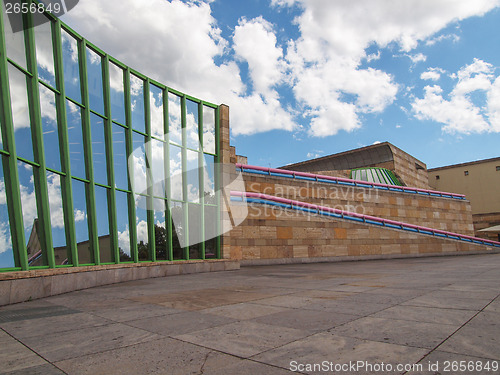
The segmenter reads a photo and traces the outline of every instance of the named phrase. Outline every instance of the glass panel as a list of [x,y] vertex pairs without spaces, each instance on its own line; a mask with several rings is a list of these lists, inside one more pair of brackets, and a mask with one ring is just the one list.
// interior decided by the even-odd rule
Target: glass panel
[[182,152],[180,147],[170,145],[170,177],[171,199],[179,200],[183,200],[183,186],[182,163]]
[[204,154],[204,168],[203,172],[204,176],[204,192],[205,204],[216,204],[215,185],[215,157],[211,155]]
[[182,125],[181,120],[182,116],[181,107],[181,98],[174,94],[169,94],[168,97],[169,126],[169,139],[170,141],[179,145],[182,145]]
[[99,186],[95,186],[96,217],[97,221],[98,237],[100,259],[101,263],[109,263],[114,261],[113,251],[110,238],[110,233],[108,215],[108,189]]
[[39,266],[46,265],[42,251],[43,235],[39,226],[37,210],[37,204],[34,185],[33,167],[30,165],[22,162],[18,162],[19,179],[20,185],[21,201],[23,217],[25,240],[27,250],[28,262],[29,266]]
[[133,185],[135,193],[147,193],[147,175],[145,147],[144,140],[145,142],[145,137],[140,134],[133,132],[133,153],[132,158],[133,164],[128,167],[133,168],[134,174],[134,178]]
[[196,151],[187,150],[187,168],[186,172],[187,182],[187,191],[188,195],[187,200],[190,202],[200,202],[200,190],[199,167],[198,168],[199,159],[198,161],[199,153],[195,152]]
[[205,258],[209,259],[212,258],[216,258],[217,253],[216,250],[216,236],[218,235],[217,230],[217,213],[218,207],[212,206],[204,206],[205,214],[205,219],[204,223],[205,231]]
[[192,101],[188,100],[186,102],[186,123],[187,147],[195,150],[199,150],[199,138],[198,125],[199,121],[198,110],[198,104]]
[[137,240],[138,253],[139,261],[145,261],[150,259],[149,253],[148,242],[147,209],[146,211],[147,206],[146,197],[137,195],[136,196],[135,200],[136,204],[136,218]]
[[109,64],[110,86],[110,92],[111,108],[112,120],[120,123],[124,125],[126,124],[125,109],[124,84],[124,74],[123,70],[116,65],[110,62]]
[[72,181],[72,185],[74,208],[74,212],[76,235],[78,258],[80,264],[88,264],[93,263],[93,255],[90,248],[87,218],[86,193],[86,183],[73,179]]
[[151,150],[152,154],[149,158],[150,167],[151,169],[153,181],[153,195],[159,197],[166,197],[165,181],[164,148],[165,143],[154,139],[152,139],[150,143],[151,143]]
[[59,139],[57,121],[57,115],[55,99],[55,95],[52,91],[40,84],[39,85],[41,106],[42,128],[43,134],[44,148],[46,167],[61,171]]
[[80,80],[79,69],[78,46],[77,40],[68,34],[65,30],[61,30],[62,38],[62,46],[63,56],[64,72],[65,92],[66,96],[70,97],[78,102],[81,102]]
[[92,148],[93,164],[94,178],[95,182],[107,185],[108,184],[107,173],[106,152],[103,119],[92,113],[90,114],[91,126]]
[[125,129],[117,124],[113,124],[113,156],[114,172],[115,186],[124,190],[128,190],[128,174],[127,161],[126,144]]
[[17,156],[33,161],[33,150],[30,126],[30,122],[28,100],[26,84],[26,76],[16,68],[9,64],[8,68],[10,89],[12,114],[13,116],[14,130]]
[[70,155],[71,169],[71,175],[86,179],[85,168],[83,141],[81,113],[80,107],[67,100],[67,118],[69,151]]
[[144,133],[146,132],[145,127],[144,102],[144,81],[133,75],[130,75],[131,104],[132,112],[132,127],[135,129]]
[[[7,16],[5,9],[5,5],[4,5],[3,14],[4,28],[7,56],[21,66],[26,69],[26,58],[24,42],[24,33],[20,31],[22,28],[22,14],[13,12]],[[20,30],[16,32],[13,32],[13,28]]]
[[166,227],[166,218],[165,213],[167,208],[166,205],[166,201],[162,199],[153,199],[154,209],[154,214],[155,236],[156,260],[168,260],[168,233]]
[[102,78],[102,73],[101,56],[93,51],[87,47],[87,71],[88,81],[89,99],[90,109],[104,115],[103,85]]
[[163,90],[154,85],[150,85],[150,100],[151,122],[151,132],[152,136],[161,139],[165,139],[164,123],[163,104]]
[[2,161],[0,158],[0,268],[15,267],[15,263],[13,251],[12,243],[9,220],[6,196],[5,185],[3,173]]
[[188,225],[189,239],[189,259],[200,259],[202,255],[201,252],[202,233],[201,210],[202,205],[196,204],[189,204],[188,209],[189,209],[188,214],[189,221]]
[[214,108],[203,106],[203,146],[204,152],[215,154],[216,150],[215,127],[215,117],[216,111]]
[[179,202],[169,202],[169,207],[171,214],[172,220],[171,224],[172,228],[173,258],[174,260],[185,259],[183,249],[180,242],[185,243],[184,234],[184,215],[183,204]]
[[36,52],[37,58],[38,74],[39,78],[50,85],[55,88],[56,85],[55,80],[55,76],[53,52],[52,36],[51,27],[52,23],[45,15],[41,14],[39,15],[41,23],[35,28]]
[[128,194],[120,191],[116,191],[116,214],[117,222],[118,238],[118,242],[120,257],[120,261],[124,262],[132,260],[130,249],[129,219],[128,206]]
[[50,218],[52,230],[52,239],[56,265],[60,265],[69,264],[68,259],[68,250],[66,242],[64,216],[61,189],[61,179],[64,178],[57,174],[48,171],[47,174],[48,194],[50,211]]

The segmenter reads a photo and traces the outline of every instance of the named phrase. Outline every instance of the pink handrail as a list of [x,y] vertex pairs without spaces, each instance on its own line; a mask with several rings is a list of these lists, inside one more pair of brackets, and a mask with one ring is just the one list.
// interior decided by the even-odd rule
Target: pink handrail
[[500,246],[500,242],[460,234],[421,226],[413,224],[367,215],[335,209],[329,207],[311,204],[309,203],[282,198],[260,193],[233,191],[229,192],[233,196],[262,199],[290,205],[293,209],[293,206],[317,210],[318,214],[322,211],[331,212],[345,216],[363,219],[364,223],[367,220],[375,222],[379,222],[383,225],[399,226],[403,230],[407,228],[415,229],[419,232],[430,232],[433,234],[441,234],[447,236],[457,237],[461,240],[464,239],[474,241],[478,241],[484,244],[488,243],[496,246]]
[[269,174],[273,173],[285,175],[290,175],[295,178],[297,176],[311,178],[317,180],[319,179],[324,180],[328,180],[336,182],[344,182],[346,183],[366,185],[374,187],[381,187],[409,192],[424,193],[429,195],[433,194],[441,196],[448,196],[465,199],[465,195],[461,194],[444,192],[439,191],[394,185],[385,184],[365,181],[322,175],[303,172],[292,171],[280,169],[256,166],[249,165],[238,163],[236,163],[236,168],[242,169],[262,171]]

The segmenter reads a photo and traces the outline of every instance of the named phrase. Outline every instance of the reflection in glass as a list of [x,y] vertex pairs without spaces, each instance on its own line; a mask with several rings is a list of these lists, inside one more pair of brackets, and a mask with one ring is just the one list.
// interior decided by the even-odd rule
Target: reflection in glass
[[18,162],[19,179],[23,220],[24,226],[25,241],[27,250],[28,262],[29,266],[39,266],[46,265],[42,250],[42,237],[41,229],[39,225],[37,209],[37,203],[34,185],[33,167],[30,165],[23,162]]
[[10,18],[12,18],[13,22],[18,25],[22,25],[22,13],[14,13],[10,14],[11,17],[7,16],[5,9],[5,5],[4,4],[3,14],[4,30],[6,46],[7,53],[7,57],[14,61],[21,66],[26,69],[26,57],[24,39],[24,32],[17,32],[13,33],[10,21]]
[[113,123],[112,127],[113,135],[112,133],[113,145],[113,156],[114,172],[115,186],[121,189],[128,190],[128,177],[127,159],[126,146],[125,129],[119,125]]
[[87,69],[88,83],[89,97],[90,109],[91,109],[101,114],[104,114],[103,88],[102,75],[101,56],[93,51],[87,47]]
[[186,172],[187,182],[187,193],[188,195],[187,200],[190,202],[200,202],[200,184],[199,173],[200,171],[198,166],[200,161],[198,160],[199,154],[198,152],[187,150],[187,168]]
[[141,132],[145,133],[145,123],[144,100],[144,81],[134,75],[130,75],[131,106],[132,110],[132,127],[137,130]]
[[214,108],[203,106],[203,150],[208,153],[215,154],[216,150],[215,129],[215,117],[216,111]]
[[28,100],[26,82],[26,76],[17,69],[9,64],[8,70],[11,100],[11,104],[13,119],[17,156],[33,161],[33,150],[30,126],[30,122]]
[[38,75],[40,79],[55,88],[56,85],[55,80],[55,76],[53,52],[52,37],[51,27],[52,23],[50,21],[45,15],[41,14],[39,19],[42,23],[35,27],[36,53],[37,57]]
[[194,204],[190,203],[188,206],[188,216],[189,220],[188,224],[189,242],[189,259],[198,259],[202,258],[201,249],[201,243],[203,240],[202,226],[201,219],[201,204]]
[[180,243],[186,243],[184,236],[184,216],[183,203],[169,201],[169,207],[172,219],[171,221],[172,229],[173,260],[185,259],[183,248]]
[[50,218],[52,230],[52,240],[54,251],[56,265],[61,265],[70,264],[68,256],[68,249],[66,245],[65,228],[62,196],[61,191],[61,179],[64,178],[57,174],[47,171],[47,177],[48,193],[50,212]]
[[132,259],[130,249],[129,217],[128,208],[128,193],[116,191],[116,213],[118,237],[118,242],[120,257],[121,262],[131,261]]
[[217,213],[218,207],[214,206],[204,206],[205,214],[205,219],[204,223],[205,231],[205,258],[216,258],[216,238],[218,234],[217,231]]
[[67,113],[68,139],[71,168],[71,175],[81,178],[86,178],[85,169],[85,164],[83,142],[81,114],[80,107],[67,100]]
[[163,90],[158,87],[154,85],[150,85],[150,100],[151,122],[151,135],[160,139],[165,139],[164,125],[163,104]]
[[120,123],[124,125],[126,124],[125,109],[124,84],[124,74],[123,70],[113,63],[110,62],[109,65],[110,87],[110,91],[111,109],[112,120]]
[[195,150],[199,150],[199,138],[198,125],[199,121],[198,110],[198,104],[190,100],[186,100],[186,144],[188,148]]
[[182,162],[182,152],[180,147],[170,145],[170,180],[171,198],[177,200],[183,200],[183,185]]
[[134,178],[133,185],[135,193],[147,193],[147,170],[145,148],[145,137],[138,133],[133,132],[133,138],[132,136],[133,146],[132,164],[128,167],[133,168],[134,174]]
[[5,185],[3,174],[2,160],[0,158],[0,268],[4,268],[15,267],[14,257],[12,243],[10,228],[8,213]]
[[80,264],[89,264],[93,263],[93,255],[90,248],[87,218],[86,193],[86,183],[80,181],[72,178],[72,186],[74,210],[74,214],[76,237],[77,245],[78,259]]
[[146,197],[138,195],[137,194],[135,198],[136,204],[136,222],[137,238],[138,256],[140,261],[150,260],[149,252],[148,239],[147,211],[146,208],[147,206]]
[[169,141],[182,146],[182,125],[181,118],[182,120],[181,103],[181,98],[174,94],[169,93],[168,98],[169,127]]
[[166,227],[166,218],[165,213],[167,208],[166,205],[166,201],[162,199],[153,199],[154,211],[155,238],[156,260],[168,260],[168,233]]
[[98,237],[100,260],[101,263],[109,263],[114,261],[113,250],[111,245],[109,224],[108,215],[108,189],[99,186],[95,186],[95,193],[96,215],[97,223]]
[[64,72],[65,91],[65,95],[81,103],[80,79],[79,72],[78,44],[77,40],[68,34],[65,30],[61,30]]
[[215,157],[211,155],[204,154],[204,168],[203,172],[204,176],[204,192],[205,204],[216,204],[215,185]]
[[55,94],[44,86],[40,84],[39,85],[41,107],[42,127],[46,167],[61,171],[60,152],[57,119],[57,115],[55,99]]
[[93,165],[94,177],[95,182],[106,185],[108,180],[107,177],[106,149],[105,145],[104,122],[102,118],[92,113],[90,114],[91,126],[92,148]]
[[165,181],[164,150],[164,142],[153,139],[150,141],[151,147],[151,154],[149,160],[153,181],[153,195],[159,197],[166,197]]

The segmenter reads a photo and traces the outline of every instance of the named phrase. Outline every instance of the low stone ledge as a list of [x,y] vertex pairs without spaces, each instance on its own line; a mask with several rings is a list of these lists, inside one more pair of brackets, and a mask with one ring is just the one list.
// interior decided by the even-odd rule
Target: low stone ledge
[[173,261],[163,262],[137,263],[61,268],[0,273],[0,306],[17,303],[89,288],[129,281],[152,278],[194,273],[216,272],[236,270],[240,268],[240,261],[231,259],[212,259],[208,260]]

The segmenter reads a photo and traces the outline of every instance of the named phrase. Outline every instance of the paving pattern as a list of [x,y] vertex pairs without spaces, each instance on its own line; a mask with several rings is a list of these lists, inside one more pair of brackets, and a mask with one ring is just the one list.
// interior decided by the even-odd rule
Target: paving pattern
[[0,374],[180,374],[251,374],[276,375],[293,373],[316,374],[498,374],[500,361],[500,254],[484,255],[250,267],[235,271],[184,275],[130,282],[89,289],[0,308]]

